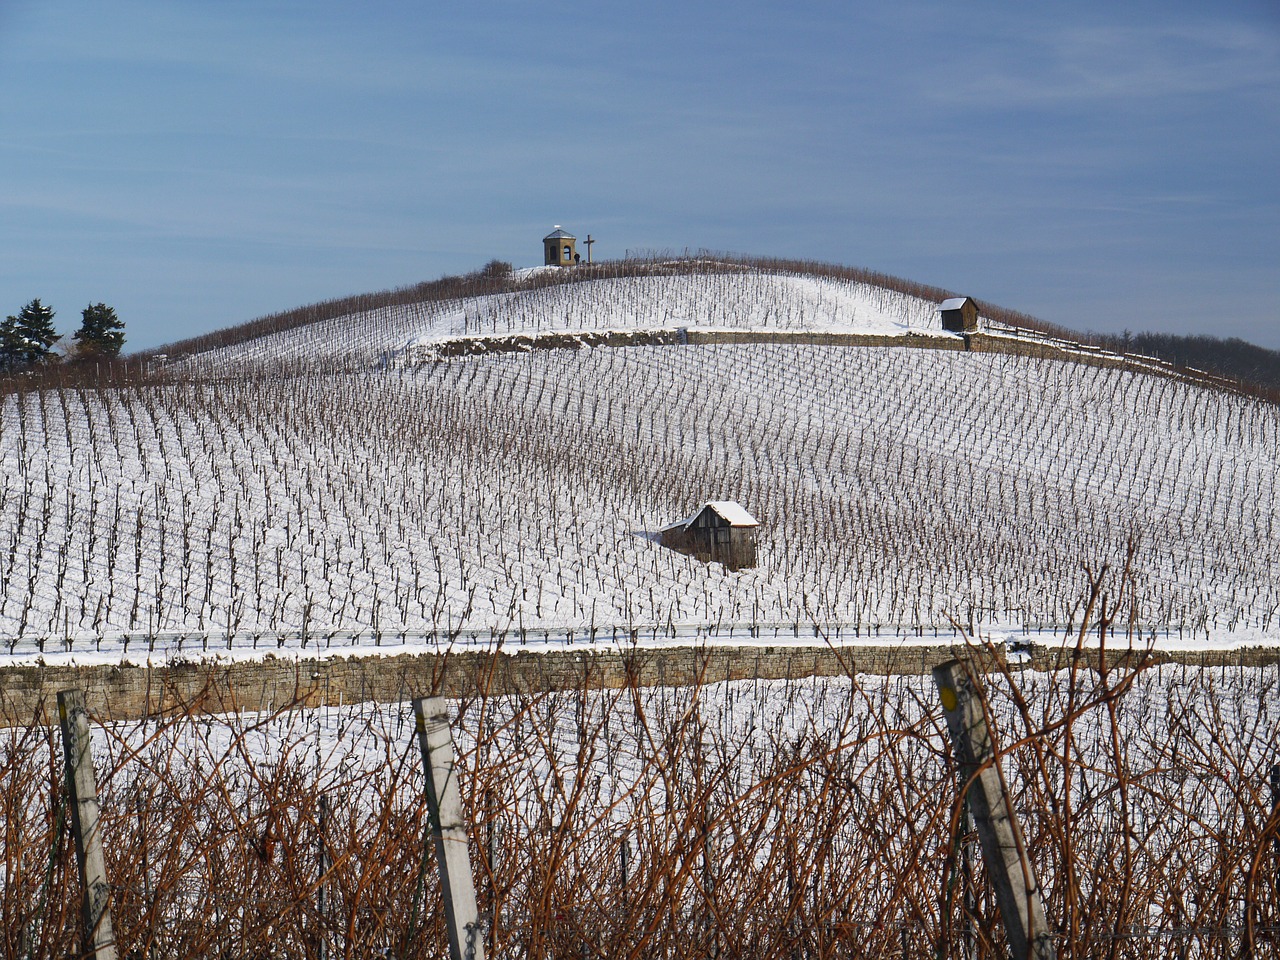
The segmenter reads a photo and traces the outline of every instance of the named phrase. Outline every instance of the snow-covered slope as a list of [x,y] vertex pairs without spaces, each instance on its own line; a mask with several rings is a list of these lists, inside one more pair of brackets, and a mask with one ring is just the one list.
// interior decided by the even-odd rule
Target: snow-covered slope
[[[1041,359],[920,349],[775,344],[607,348],[484,356],[405,368],[299,369],[293,360],[332,349],[337,324],[325,324],[236,349],[236,357],[282,358],[243,376],[192,377],[130,388],[37,391],[0,400],[0,639],[16,656],[57,649],[83,650],[94,638],[174,632],[213,638],[352,632],[363,642],[407,631],[510,630],[829,622],[907,631],[956,621],[1078,626],[1086,572],[1109,565],[1108,596],[1125,600],[1117,622],[1212,642],[1280,641],[1280,409],[1167,378]],[[684,324],[881,329],[927,326],[924,309],[887,293],[883,302],[816,281],[737,275],[700,288],[679,277],[554,287],[396,319],[344,321],[349,341],[369,350],[467,330],[548,329]],[[708,499],[736,499],[760,520],[758,569],[731,573],[658,546],[653,533]]]
[[575,332],[664,328],[801,330],[832,331],[898,336],[913,332],[941,333],[936,303],[868,284],[799,275],[729,272],[626,277],[537,287],[510,293],[456,300],[391,306],[302,327],[200,355],[190,361],[203,370],[274,361],[320,363],[335,359],[371,362],[455,337],[520,333]]

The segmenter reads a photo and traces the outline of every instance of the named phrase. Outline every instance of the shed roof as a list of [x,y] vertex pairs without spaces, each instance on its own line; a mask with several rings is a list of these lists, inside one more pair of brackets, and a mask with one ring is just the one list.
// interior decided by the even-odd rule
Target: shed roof
[[705,510],[710,509],[723,519],[732,527],[754,527],[759,526],[759,522],[740,505],[734,501],[707,501],[685,519],[664,526],[661,530],[666,531],[689,528]]
[[565,239],[576,240],[576,237],[562,229],[557,225],[553,231],[553,232],[544,237],[544,241],[556,239]]
[[733,527],[754,527],[759,525],[758,521],[739,504],[734,501],[708,501],[686,520],[684,525],[688,526],[705,510],[710,509]]
[[[710,508],[732,526],[751,527],[758,526],[759,522],[754,517],[735,501],[708,501],[702,509]],[[701,508],[698,513],[702,512]]]
[[972,300],[968,297],[958,297],[945,300],[940,304],[938,310],[943,311],[958,310],[963,308],[964,304]]

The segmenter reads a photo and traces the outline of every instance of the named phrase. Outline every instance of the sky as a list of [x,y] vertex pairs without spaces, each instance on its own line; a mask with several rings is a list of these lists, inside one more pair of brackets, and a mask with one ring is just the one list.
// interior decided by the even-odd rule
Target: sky
[[1280,4],[1277,0],[1013,2],[868,2],[569,4],[218,0],[0,0],[0,316],[40,297],[69,335],[88,303],[107,302],[125,322],[129,349],[142,349],[322,299],[394,287],[476,269],[495,257],[523,267],[541,262],[541,237],[556,225],[595,239],[595,257],[701,249],[852,264],[936,285],[1080,330],[1206,333],[1280,348]]

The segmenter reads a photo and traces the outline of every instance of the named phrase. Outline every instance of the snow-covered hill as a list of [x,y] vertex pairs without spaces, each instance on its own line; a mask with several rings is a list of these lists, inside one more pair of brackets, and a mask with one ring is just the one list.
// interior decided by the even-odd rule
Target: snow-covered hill
[[[832,622],[905,631],[962,622],[1079,626],[1086,573],[1109,565],[1108,597],[1125,599],[1116,623],[1219,644],[1280,640],[1280,408],[1173,379],[1046,359],[923,349],[769,344],[608,348],[498,355],[402,366],[373,363],[385,354],[458,334],[685,327],[938,332],[934,305],[899,293],[826,279],[722,273],[573,283],[469,300],[393,308],[303,327],[170,365],[165,381],[110,389],[73,388],[7,395],[0,406],[0,640],[14,656],[89,648],[96,640],[167,633],[207,638],[354,635],[359,643],[413,631],[510,630]],[[737,499],[761,520],[759,568],[732,573],[659,547],[652,534],[708,499]]]
[[[675,328],[832,331],[894,336],[916,333],[941,334],[936,303],[870,284],[822,277],[737,271],[608,278],[585,283],[537,285],[509,293],[387,306],[296,328],[188,358],[188,364],[205,372],[264,362],[375,362],[460,337],[522,333],[571,333]],[[521,271],[517,279],[529,280],[536,271]]]

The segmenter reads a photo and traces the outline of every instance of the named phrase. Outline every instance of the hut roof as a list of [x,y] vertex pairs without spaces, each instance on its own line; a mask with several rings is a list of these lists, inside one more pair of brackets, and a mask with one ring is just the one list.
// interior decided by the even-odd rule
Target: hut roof
[[937,308],[941,311],[960,310],[971,298],[967,297],[957,297],[944,300]]
[[701,506],[687,518],[667,525],[660,530],[665,531],[689,528],[704,511],[710,509],[724,520],[732,527],[748,528],[758,526],[759,522],[740,505],[734,501],[708,501]]
[[553,232],[544,237],[544,241],[555,239],[565,239],[576,240],[576,237],[563,230],[557,225]]
[[694,514],[694,518],[704,510],[710,508],[733,527],[754,527],[759,525],[757,520],[735,501],[708,501],[701,509]]

